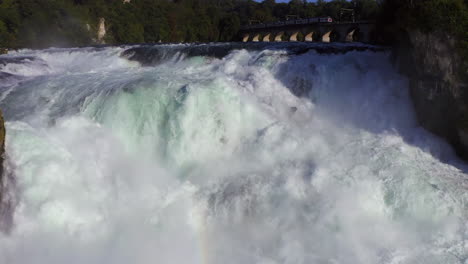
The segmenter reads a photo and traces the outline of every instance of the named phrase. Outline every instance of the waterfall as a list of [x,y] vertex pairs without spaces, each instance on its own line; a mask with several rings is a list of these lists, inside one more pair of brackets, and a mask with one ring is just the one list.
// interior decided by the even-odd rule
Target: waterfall
[[421,128],[417,123],[408,92],[408,81],[391,65],[389,52],[382,49],[355,47],[350,44],[298,44],[214,44],[31,50],[23,50],[0,56],[0,106],[6,119],[8,172],[16,179],[7,192],[14,194],[11,231],[0,234],[0,263],[24,264],[39,263],[59,264],[150,263],[370,263],[468,263],[468,166],[457,158],[448,144]]

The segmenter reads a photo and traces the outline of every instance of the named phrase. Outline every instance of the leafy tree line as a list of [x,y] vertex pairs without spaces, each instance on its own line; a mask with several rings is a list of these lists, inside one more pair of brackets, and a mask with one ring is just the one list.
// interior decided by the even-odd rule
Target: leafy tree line
[[375,19],[379,11],[377,0],[334,0],[329,2],[320,0],[315,3],[310,3],[304,0],[293,0],[288,3],[277,3],[273,0],[265,0],[261,2],[250,0],[135,0],[125,3],[121,0],[0,0],[0,47],[16,48],[21,47],[40,48],[50,46],[76,46],[92,44],[96,42],[96,34],[100,17],[105,18],[107,35],[105,41],[110,44],[152,42],[188,42],[231,41],[236,38],[241,25],[250,23],[267,22],[283,20],[288,16],[307,17],[330,16],[336,19],[340,18],[340,8],[355,8],[357,19]]
[[399,41],[400,32],[410,32],[416,30],[426,33],[431,33],[435,32],[440,33],[455,40],[456,44],[456,54],[462,57],[465,64],[462,68],[462,75],[468,79],[468,0],[386,0],[381,3],[381,11],[378,18],[378,25],[382,32],[381,36],[385,43],[394,44]]
[[340,8],[353,8],[357,20],[378,20],[380,37],[383,42],[392,43],[395,39],[396,32],[414,28],[427,32],[441,30],[449,32],[459,40],[460,51],[468,56],[468,0],[341,0],[309,2],[302,0],[292,0],[288,3],[277,3],[273,0],[265,0],[258,2],[251,0],[131,0],[128,4],[121,0],[0,0],[0,47],[16,48],[23,47],[40,48],[50,46],[78,46],[96,43],[97,32],[100,17],[105,18],[107,35],[105,41],[110,44],[153,42],[188,42],[229,41],[236,40],[240,26],[251,23],[268,22],[284,20],[289,16],[305,17],[330,16],[336,20],[340,19]]

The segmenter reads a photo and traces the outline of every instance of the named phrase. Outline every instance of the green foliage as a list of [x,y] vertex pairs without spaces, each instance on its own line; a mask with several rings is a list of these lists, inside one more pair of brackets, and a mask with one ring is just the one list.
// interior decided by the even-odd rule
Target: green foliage
[[89,45],[96,41],[100,18],[105,18],[106,24],[106,43],[113,44],[147,42],[182,42],[231,41],[236,39],[240,26],[254,21],[265,22],[285,20],[288,15],[303,18],[321,16],[332,16],[337,21],[340,17],[339,12],[340,8],[356,8],[357,19],[374,19],[376,14],[377,0],[355,0],[351,1],[341,0],[310,2],[303,0],[293,0],[289,3],[277,3],[273,0],[266,0],[259,2],[248,0],[133,0],[129,3],[123,3],[123,0],[0,0],[0,47],[27,47],[40,48],[50,46],[70,46]]
[[228,13],[230,14],[226,14],[220,21],[219,24],[220,36],[219,40],[222,41],[229,41],[233,39],[237,34],[241,26],[239,17],[234,13]]
[[[381,4],[379,19],[379,24],[382,30],[383,41],[389,43],[397,41],[398,32],[405,32],[413,30],[417,30],[427,33],[433,32],[442,33],[455,39],[457,49],[455,52],[461,56],[463,61],[467,64],[468,60],[468,0],[414,0],[410,1],[406,0],[384,0]],[[461,68],[462,75],[468,78],[468,64]],[[389,37],[386,40],[385,36]]]
[[0,26],[1,37],[0,46],[13,47],[23,46],[34,47],[44,47],[50,45],[82,45],[89,42],[89,34],[84,24],[82,23],[83,19],[80,15],[83,11],[69,1],[49,0],[51,1],[25,0],[5,0],[0,3],[0,22],[4,27]]
[[13,47],[16,42],[15,34],[18,27],[20,18],[19,17],[17,11],[18,8],[16,2],[11,0],[6,0],[2,2],[0,0],[0,47]]
[[0,21],[0,47],[5,47],[12,46],[12,43],[14,43],[14,36],[8,31],[7,27],[4,22]]

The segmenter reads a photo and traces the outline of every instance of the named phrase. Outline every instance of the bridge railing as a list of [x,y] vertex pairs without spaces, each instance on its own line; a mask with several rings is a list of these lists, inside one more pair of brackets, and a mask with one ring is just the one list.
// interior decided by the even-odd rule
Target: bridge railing
[[247,25],[241,26],[241,30],[259,29],[268,28],[280,27],[284,26],[297,25],[308,25],[321,23],[324,24],[328,24],[332,23],[337,24],[346,24],[350,23],[357,24],[372,24],[376,22],[374,21],[354,21],[356,22],[344,21],[340,22],[334,21],[329,17],[321,17],[317,18],[313,18],[301,19],[282,21],[255,24],[251,25]]
[[247,25],[241,26],[241,30],[256,29],[262,28],[279,27],[287,25],[301,25],[319,23],[330,23],[334,21],[329,17],[318,17],[316,18],[311,18],[301,19],[291,20],[281,21],[266,23],[262,23],[250,25]]

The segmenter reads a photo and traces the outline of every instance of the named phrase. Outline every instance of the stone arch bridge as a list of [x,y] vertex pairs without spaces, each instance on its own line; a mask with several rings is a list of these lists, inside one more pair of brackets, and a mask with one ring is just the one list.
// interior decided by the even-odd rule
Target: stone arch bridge
[[336,23],[338,22],[310,23],[303,23],[299,20],[297,21],[290,21],[265,24],[257,24],[242,27],[240,33],[243,42],[268,42],[291,41],[302,41],[335,42],[355,42],[372,43],[374,38],[375,23],[370,21],[348,22]]

